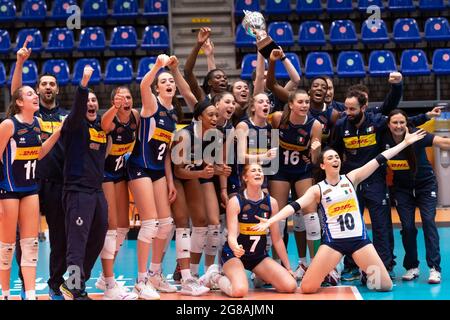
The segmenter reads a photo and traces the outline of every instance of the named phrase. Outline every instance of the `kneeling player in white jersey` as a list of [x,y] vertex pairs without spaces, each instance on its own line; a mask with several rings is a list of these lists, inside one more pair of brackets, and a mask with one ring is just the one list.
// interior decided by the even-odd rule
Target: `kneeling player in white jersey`
[[[296,212],[302,207],[315,203],[322,207],[324,227],[321,246],[306,273],[301,284],[302,293],[316,293],[324,278],[339,262],[344,255],[352,256],[357,265],[368,275],[368,288],[382,291],[390,291],[392,287],[392,282],[384,265],[368,237],[362,215],[359,210],[358,201],[355,190],[357,185],[368,177],[381,165],[385,165],[387,161],[409,145],[425,137],[425,132],[421,130],[411,134],[407,133],[403,141],[394,147],[382,153],[362,167],[354,170],[345,175],[340,175],[341,160],[337,152],[332,149],[325,149],[319,158],[321,169],[325,171],[326,179],[310,188],[303,196],[285,207],[276,215],[269,219],[257,218],[262,222],[251,228],[256,231],[261,231],[266,229],[275,222],[282,220]],[[318,223],[318,218],[305,216],[305,224],[311,220]]]

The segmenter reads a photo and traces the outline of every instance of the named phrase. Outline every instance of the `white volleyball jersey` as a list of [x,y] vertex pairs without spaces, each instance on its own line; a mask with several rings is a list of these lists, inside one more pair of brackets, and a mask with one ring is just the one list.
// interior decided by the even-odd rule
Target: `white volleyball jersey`
[[320,189],[321,195],[320,203],[322,214],[325,241],[328,242],[338,239],[356,238],[367,239],[367,232],[359,206],[355,188],[352,183],[345,175],[341,175],[339,183],[334,186],[329,184],[324,180],[318,183]]

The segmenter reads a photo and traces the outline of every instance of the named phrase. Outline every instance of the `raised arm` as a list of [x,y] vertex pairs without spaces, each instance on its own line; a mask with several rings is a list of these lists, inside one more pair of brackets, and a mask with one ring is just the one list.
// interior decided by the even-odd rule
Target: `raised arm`
[[[274,159],[276,156],[276,150],[277,149],[273,148],[264,153],[256,154],[249,154],[248,151],[247,141],[247,137],[249,133],[249,129],[246,123],[240,122],[236,128],[236,135],[238,143],[237,148],[237,155],[240,163],[244,160],[246,164],[248,162],[253,163],[265,161]],[[244,159],[241,159],[242,155],[244,155]]]
[[217,68],[216,67],[214,52],[214,45],[211,39],[209,37],[205,42],[202,47],[202,49],[206,57],[207,61],[208,68],[208,72]]
[[264,56],[260,53],[258,51],[257,56],[257,60],[255,76],[253,95],[254,96],[265,91],[264,77],[265,67],[265,60]]
[[159,70],[165,66],[166,66],[169,61],[169,57],[164,54],[160,54],[157,58],[155,63],[152,68],[148,71],[142,80],[140,84],[140,91],[142,100],[142,104],[141,117],[149,117],[153,115],[157,110],[157,101],[155,96],[152,92],[151,86]]
[[322,130],[322,126],[319,121],[315,120],[313,124],[312,130],[311,141],[311,160],[314,165],[318,162],[320,151],[321,153],[321,142]]
[[182,75],[179,69],[179,62],[176,56],[171,56],[167,65],[171,72],[173,76],[178,90],[183,97],[191,112],[193,112],[195,105],[198,101],[192,92],[188,84]]
[[363,166],[348,173],[347,176],[352,182],[355,186],[370,176],[380,165],[385,163],[396,155],[401,151],[407,147],[415,142],[424,138],[427,133],[422,129],[410,134],[407,129],[404,140],[398,144],[394,147],[384,151],[374,159],[370,161]]
[[388,115],[393,109],[397,108],[402,98],[403,93],[403,89],[402,74],[398,72],[392,72],[389,76],[389,80],[388,80],[391,85],[391,89],[381,106],[377,108],[376,112],[380,112],[385,115]]
[[197,41],[187,59],[185,63],[184,70],[184,76],[192,91],[192,92],[198,101],[203,101],[206,95],[202,89],[199,85],[193,71],[199,51],[205,42],[209,37],[211,33],[211,29],[207,27],[202,27],[199,31],[197,37]]
[[269,60],[268,73],[267,71],[266,85],[268,89],[272,91],[275,96],[282,102],[286,103],[288,102],[289,92],[286,88],[277,83],[275,77],[275,67],[276,61],[282,57],[282,51],[277,49],[273,49],[271,53]]
[[62,126],[59,126],[48,139],[43,143],[38,156],[38,160],[40,160],[46,156],[57,142],[60,137],[61,133],[61,130]]
[[118,110],[122,107],[125,102],[125,98],[123,94],[116,94],[114,98],[113,104],[103,115],[101,119],[101,124],[102,130],[108,133],[114,130],[115,126],[113,122],[114,119],[117,114]]
[[282,50],[283,55],[280,59],[282,62],[288,74],[290,79],[284,88],[289,91],[295,90],[298,86],[300,82],[301,79],[299,74],[290,60],[286,56]]
[[29,57],[31,55],[32,49],[27,47],[28,42],[29,42],[28,38],[26,38],[23,45],[21,49],[18,50],[16,56],[17,58],[11,84],[11,94],[13,94],[16,90],[22,86],[22,80],[23,66],[25,62]]

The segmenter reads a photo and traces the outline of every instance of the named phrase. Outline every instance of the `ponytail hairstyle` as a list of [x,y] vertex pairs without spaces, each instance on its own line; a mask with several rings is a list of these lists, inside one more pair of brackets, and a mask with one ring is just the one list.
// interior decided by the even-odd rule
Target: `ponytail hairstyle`
[[[184,116],[181,104],[175,94],[172,99],[172,104],[175,110],[175,111],[177,118],[177,122],[180,123],[183,119]],[[164,73],[168,73],[168,74],[172,75],[172,73],[166,69],[161,69],[157,74],[151,86],[152,93],[157,97],[158,96],[158,92],[156,90],[160,75]]]
[[[405,148],[403,152],[406,154],[407,160],[410,167],[411,173],[415,176],[417,172],[417,166],[416,157],[413,145],[409,145],[409,146]],[[388,125],[390,123],[391,119],[394,115],[400,114],[405,117],[407,123],[407,127],[410,133],[414,128],[410,122],[408,116],[405,111],[404,111],[400,109],[394,109],[389,113],[387,121]],[[388,127],[387,131],[389,135],[391,141],[394,141],[392,135],[392,133]]]
[[21,111],[20,107],[19,106],[16,101],[17,100],[23,100],[23,90],[24,86],[21,86],[13,92],[11,99],[11,101],[8,107],[7,114],[6,112],[6,117],[12,117],[15,115],[20,113]]
[[298,94],[304,94],[308,96],[309,96],[307,92],[305,90],[301,89],[298,89],[294,91],[289,93],[288,100],[288,102],[284,107],[280,122],[280,127],[288,124],[291,112],[290,104],[292,104],[294,102],[297,95]]

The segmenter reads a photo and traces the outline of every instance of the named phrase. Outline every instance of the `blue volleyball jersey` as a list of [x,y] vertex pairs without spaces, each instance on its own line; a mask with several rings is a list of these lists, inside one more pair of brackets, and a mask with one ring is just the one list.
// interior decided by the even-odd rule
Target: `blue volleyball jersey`
[[266,219],[270,218],[272,210],[271,209],[270,195],[265,193],[263,199],[257,201],[253,201],[246,198],[245,192],[241,192],[236,195],[240,206],[240,211],[238,215],[239,233],[237,240],[238,244],[242,245],[242,246],[245,251],[244,258],[256,258],[267,254],[266,248],[267,240],[267,231],[254,231],[250,229],[260,222],[255,216],[261,217]]
[[310,171],[312,167],[311,163],[307,163],[303,160],[303,156],[309,157],[309,150],[311,142],[311,133],[315,118],[308,116],[305,124],[294,125],[289,120],[287,124],[280,124],[279,131],[280,146],[279,147],[279,158],[280,170],[290,173],[302,173]]
[[116,116],[113,121],[115,129],[108,134],[111,139],[111,146],[105,162],[105,170],[104,174],[105,178],[118,179],[126,176],[126,159],[132,151],[136,140],[137,122],[133,112],[131,112],[130,119],[126,124],[121,123]]
[[332,107],[328,107],[323,111],[318,111],[314,109],[310,108],[309,112],[311,116],[320,122],[322,126],[322,146],[328,145],[328,141],[332,127],[331,119],[332,117],[333,109]]
[[145,118],[141,117],[140,121],[138,137],[129,160],[130,164],[137,167],[158,170],[164,170],[164,159],[170,145],[174,132],[176,129],[177,117],[174,109],[169,110],[163,106],[158,101],[157,104],[158,105],[157,110],[152,116]]
[[41,136],[40,138],[41,131],[38,118],[34,117],[33,124],[28,124],[19,122],[16,117],[10,117],[14,125],[14,133],[7,145],[2,156],[2,173],[1,188],[10,192],[28,192],[37,190],[38,186],[36,178],[36,168],[40,150],[42,146]]

